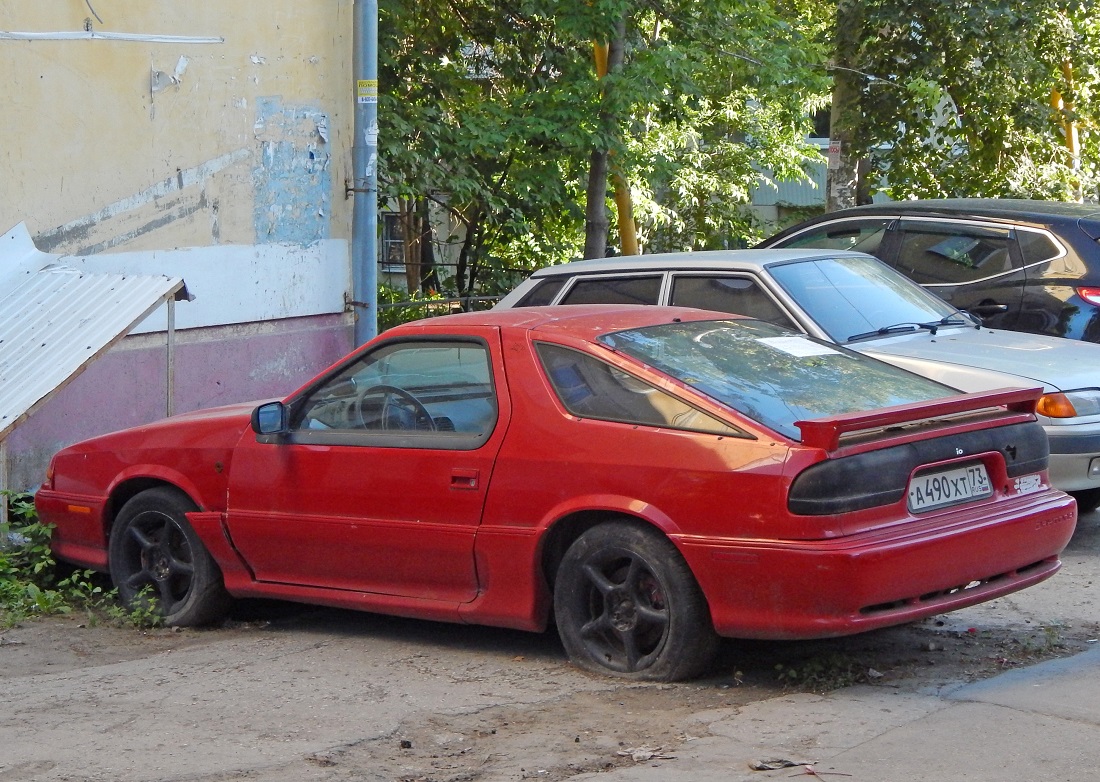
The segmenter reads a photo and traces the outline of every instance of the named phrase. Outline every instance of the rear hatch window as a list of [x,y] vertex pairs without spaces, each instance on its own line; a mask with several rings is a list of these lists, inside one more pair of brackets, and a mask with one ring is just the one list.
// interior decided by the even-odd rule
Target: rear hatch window
[[947,397],[959,393],[947,386],[849,350],[760,321],[735,320],[671,323],[603,335],[599,341],[668,375],[797,442],[801,435],[794,422]]

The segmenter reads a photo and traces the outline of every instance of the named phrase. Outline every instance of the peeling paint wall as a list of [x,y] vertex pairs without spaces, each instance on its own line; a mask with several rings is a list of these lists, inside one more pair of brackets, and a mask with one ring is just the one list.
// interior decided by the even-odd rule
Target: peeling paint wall
[[261,145],[261,163],[254,172],[256,189],[254,223],[257,237],[264,241],[306,243],[327,238],[328,214],[331,210],[331,160],[328,145],[328,116],[320,111],[299,107],[287,107],[277,98],[261,98],[257,103],[256,136]]
[[[352,347],[352,322],[344,303],[350,295],[351,202],[343,192],[350,172],[353,119],[353,0],[235,0],[231,3],[156,0],[6,0],[0,6],[0,98],[5,108],[5,130],[0,155],[0,234],[23,221],[40,250],[72,256],[74,266],[183,276],[197,301],[177,306],[176,411],[288,393]],[[164,314],[157,314],[44,406],[5,441],[13,487],[30,488],[52,451],[77,439],[163,416],[165,389]]]
[[[0,69],[7,130],[0,158],[5,174],[0,183],[0,231],[25,220],[41,250],[82,254],[113,249],[152,249],[349,237],[351,204],[342,193],[350,159],[352,105],[352,0],[237,0],[231,4],[175,0],[95,0],[99,23],[82,0],[8,0],[0,5],[0,31],[11,34],[120,33],[150,40],[0,38]],[[219,42],[209,43],[161,42],[156,36]]]

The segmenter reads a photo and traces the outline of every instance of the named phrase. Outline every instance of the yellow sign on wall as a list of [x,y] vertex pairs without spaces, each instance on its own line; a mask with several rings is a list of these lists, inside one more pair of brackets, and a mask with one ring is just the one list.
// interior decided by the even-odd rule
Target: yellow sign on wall
[[378,80],[371,80],[361,79],[357,81],[357,103],[364,104],[377,103],[378,85]]

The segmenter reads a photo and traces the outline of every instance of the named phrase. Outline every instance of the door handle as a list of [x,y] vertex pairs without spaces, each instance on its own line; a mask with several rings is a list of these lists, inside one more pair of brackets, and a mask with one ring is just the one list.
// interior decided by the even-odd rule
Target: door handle
[[467,469],[457,468],[452,470],[450,487],[453,489],[474,490],[478,489],[479,470],[475,469]]
[[980,316],[988,316],[997,314],[1007,312],[1009,308],[1007,304],[1002,304],[990,301],[969,307],[969,311]]

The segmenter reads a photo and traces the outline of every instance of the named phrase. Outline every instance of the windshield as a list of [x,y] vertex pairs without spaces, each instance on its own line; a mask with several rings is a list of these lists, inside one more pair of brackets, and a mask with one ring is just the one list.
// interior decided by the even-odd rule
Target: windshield
[[835,341],[841,343],[851,341],[854,336],[874,336],[878,330],[900,325],[914,327],[910,329],[899,328],[891,333],[920,328],[916,325],[958,320],[960,325],[974,325],[969,319],[953,307],[873,258],[854,256],[810,260],[772,265],[768,267],[769,274],[798,304],[805,313]]
[[876,360],[761,321],[747,320],[726,320],[663,324],[600,336],[600,342],[665,373],[793,440],[801,438],[794,422],[950,396],[956,393],[953,389]]

